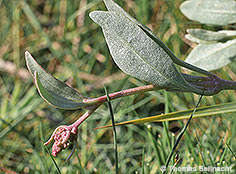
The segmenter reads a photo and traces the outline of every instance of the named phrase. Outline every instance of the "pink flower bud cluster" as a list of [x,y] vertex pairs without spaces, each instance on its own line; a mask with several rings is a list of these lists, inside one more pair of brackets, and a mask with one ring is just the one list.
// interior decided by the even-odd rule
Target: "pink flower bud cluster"
[[58,127],[57,127],[50,138],[44,145],[48,145],[54,138],[54,143],[52,149],[52,155],[55,156],[61,151],[64,149],[66,149],[72,142],[76,141],[77,135],[77,128],[70,126],[63,125]]

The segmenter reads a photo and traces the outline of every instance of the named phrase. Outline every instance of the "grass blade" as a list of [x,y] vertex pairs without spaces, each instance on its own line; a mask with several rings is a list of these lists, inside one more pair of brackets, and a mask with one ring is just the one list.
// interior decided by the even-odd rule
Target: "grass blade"
[[115,166],[116,174],[118,174],[119,169],[118,166],[119,168],[118,163],[118,159],[117,144],[117,138],[115,126],[114,116],[112,107],[108,93],[106,88],[104,85],[105,94],[106,92],[108,106],[110,113],[112,123],[113,129],[114,144],[114,148],[115,162]]
[[[43,126],[41,121],[40,123],[40,129],[39,127],[40,131],[39,129],[40,133],[40,135],[41,143],[40,141],[42,152],[43,150],[43,156],[45,157],[46,156],[45,149],[43,143],[44,145],[43,132]],[[48,174],[48,167],[47,163],[45,159],[42,160],[45,170],[45,173]]]
[[26,16],[30,22],[30,23],[35,30],[40,34],[42,38],[45,38],[46,42],[47,45],[50,50],[54,55],[54,56],[58,58],[59,56],[60,58],[60,55],[57,50],[56,52],[52,46],[52,43],[49,37],[43,29],[38,19],[31,9],[27,2],[28,1],[22,0],[24,1],[20,1],[21,5],[21,7]]
[[[150,116],[148,116],[144,118],[133,120],[117,123],[116,126],[132,124],[140,124],[152,122],[156,122],[169,121],[178,120],[187,119],[190,113],[191,114],[192,113],[194,109],[188,109],[188,110],[173,112],[171,113],[158,115],[149,117]],[[198,112],[194,114],[194,118],[200,117],[211,116],[226,113],[231,113],[236,111],[236,102],[231,102],[229,103],[219,104],[210,106],[200,107],[196,109],[197,111]],[[105,125],[107,126],[99,127],[96,129],[111,127],[111,125]]]
[[51,158],[55,167],[56,167],[58,173],[61,174],[60,168],[59,167],[53,157],[50,152],[46,146],[44,146]]
[[[189,124],[192,119],[194,114],[196,111],[196,110],[200,103],[203,96],[203,93],[200,97],[196,106],[192,113],[185,126],[182,130],[177,138],[177,139],[172,149],[172,150],[169,155],[166,162],[165,167],[167,169],[169,164],[174,152],[178,145],[180,141],[188,127]],[[166,172],[165,170],[164,173]]]
[[228,143],[227,141],[226,143],[225,143],[227,147],[230,151],[236,160],[236,155]]
[[142,159],[142,163],[141,174],[145,174],[144,171],[145,173],[144,169],[145,165],[145,160],[144,162],[145,156],[145,145],[143,148]]
[[[165,136],[163,136],[165,143],[167,142],[168,146],[170,149],[171,151],[171,145],[170,138],[168,132],[168,123],[169,125],[168,121],[164,121],[166,122],[162,122],[164,130],[163,131],[165,132],[163,132]],[[169,113],[169,106],[168,93],[166,90],[164,94],[165,96],[165,114]]]
[[85,174],[85,172],[82,166],[81,161],[78,154],[78,150],[76,149],[75,151],[77,159],[78,159],[78,163],[81,174]]
[[152,146],[154,150],[157,160],[156,160],[158,164],[158,166],[162,166],[164,163],[161,157],[160,150],[158,149],[158,145],[156,140],[152,133],[151,129],[152,131],[152,129],[151,125],[148,125],[147,128],[148,136],[152,144]]

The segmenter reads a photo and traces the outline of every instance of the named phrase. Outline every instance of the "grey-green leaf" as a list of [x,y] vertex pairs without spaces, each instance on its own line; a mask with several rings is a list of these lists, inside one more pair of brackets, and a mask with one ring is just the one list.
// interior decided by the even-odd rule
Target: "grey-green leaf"
[[81,103],[75,102],[59,95],[53,91],[49,90],[43,86],[39,78],[39,76],[37,72],[35,70],[35,83],[39,93],[42,98],[49,104],[55,107],[63,109],[77,109],[87,105]]
[[186,68],[200,73],[208,76],[212,75],[208,72],[192,65],[185,62],[177,58],[173,53],[158,37],[147,27],[141,23],[139,22],[122,9],[121,7],[112,0],[103,0],[108,10],[114,12],[114,13],[122,15],[126,17],[131,21],[142,29],[147,35],[163,49],[169,55],[173,62],[180,66],[182,66]]
[[235,37],[236,35],[236,30],[220,30],[219,33],[224,33],[228,36],[230,36]]
[[230,40],[224,43],[208,44],[200,44],[195,47],[188,56],[185,61],[199,67],[209,71],[215,70],[220,68],[226,65],[231,62],[232,59],[236,57],[236,39],[232,40]]
[[[26,51],[25,54],[26,63],[29,70],[29,71],[35,80],[37,84],[38,89],[42,97],[50,104],[56,107],[66,109],[74,109],[82,107],[87,106],[87,104],[83,103],[83,99],[85,98],[74,89],[62,82],[55,78],[51,75],[46,72],[34,59],[28,51]],[[37,78],[36,79],[35,73],[37,74]]]
[[187,29],[187,31],[191,36],[192,37],[197,39],[201,41],[206,41],[206,43],[211,43],[213,41],[224,41],[228,40],[232,38],[232,33],[230,32],[232,30],[229,30],[229,32],[226,31],[228,30],[222,30],[225,32],[220,31],[216,32],[202,29]]
[[236,22],[236,1],[234,0],[190,0],[183,2],[180,7],[181,12],[188,18],[191,20],[198,21],[198,22],[206,24],[223,25],[231,24]]
[[185,37],[186,38],[191,41],[196,43],[203,44],[208,44],[217,43],[217,41],[210,41],[202,40],[198,38],[197,38],[190,34],[186,34]]
[[176,89],[183,91],[192,91],[195,89],[187,83],[180,73],[175,68],[171,59],[167,53],[155,42],[135,23],[125,16],[123,15],[112,12],[96,11],[90,13],[90,17],[99,25],[101,26],[111,54],[115,62],[119,67],[123,71],[128,74],[137,78],[151,83],[163,88]]

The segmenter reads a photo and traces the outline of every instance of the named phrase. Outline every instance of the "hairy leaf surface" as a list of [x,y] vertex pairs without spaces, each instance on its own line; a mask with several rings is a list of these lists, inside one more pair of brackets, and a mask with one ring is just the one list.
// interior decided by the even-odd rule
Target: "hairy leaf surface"
[[[34,59],[29,52],[25,51],[25,57],[28,69],[35,80],[39,91],[41,95],[47,102],[56,107],[67,109],[79,108],[87,105],[83,103],[83,101],[84,97],[80,94],[77,91],[66,84],[53,77],[53,76],[47,73]],[[37,74],[37,78],[36,79],[35,73]]]
[[208,44],[200,44],[195,47],[191,52],[186,59],[186,62],[188,62],[194,65],[202,68],[209,71],[218,69],[226,65],[231,62],[231,60],[235,58],[236,56],[236,39],[232,40],[230,40],[224,43]]
[[53,91],[49,90],[43,86],[39,78],[39,76],[37,72],[35,70],[35,83],[38,90],[40,94],[40,95],[46,102],[55,107],[63,109],[75,109],[79,108],[83,106],[85,106],[85,104],[72,101],[73,100],[69,100],[66,98]]
[[206,24],[223,25],[231,24],[236,22],[236,1],[234,0],[190,0],[183,2],[180,7],[181,12],[188,18],[191,20],[198,21],[198,22]]
[[191,90],[191,87],[176,69],[174,66],[172,61],[168,54],[141,29],[138,25],[128,18],[123,15],[112,12],[96,11],[90,13],[90,17],[98,24],[102,27],[105,38],[112,56],[115,62],[119,67],[123,71],[128,74],[137,78],[154,84],[158,86],[173,89],[179,89],[185,91]]
[[[190,39],[189,39],[188,35],[186,35],[188,39],[191,40],[191,38],[195,38],[203,42],[206,41],[206,43],[212,43],[210,42],[208,41],[216,41],[214,42],[221,41],[223,42],[230,39],[234,36],[236,35],[236,32],[236,31],[228,30],[224,30],[216,32],[202,29],[187,29],[187,31],[191,37]],[[198,41],[197,41],[198,43],[200,42]],[[235,35],[233,35],[234,33]],[[194,41],[193,39],[192,41]]]
[[174,54],[159,38],[147,27],[141,23],[131,16],[126,12],[117,4],[112,0],[103,0],[108,10],[114,12],[114,13],[122,15],[126,17],[130,20],[135,24],[139,26],[144,32],[166,52],[170,57],[174,63],[178,65],[186,68],[197,72],[208,76],[210,76],[212,75],[208,72],[204,70],[187,63],[177,58]]

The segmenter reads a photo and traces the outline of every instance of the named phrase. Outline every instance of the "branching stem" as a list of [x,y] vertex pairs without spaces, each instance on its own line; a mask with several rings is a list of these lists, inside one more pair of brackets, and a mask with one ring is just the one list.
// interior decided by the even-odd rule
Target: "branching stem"
[[[112,100],[123,97],[135,94],[149,91],[153,91],[158,89],[162,89],[154,85],[147,85],[145,86],[137,87],[129,89],[124,90],[109,94],[110,101],[111,100]],[[93,104],[99,103],[101,104],[107,101],[107,96],[105,95],[97,98],[88,99],[84,99],[83,101],[84,103]]]
[[98,105],[92,105],[87,112],[82,115],[78,120],[74,122],[71,126],[75,128],[79,128],[77,127],[88,118],[101,104],[96,104]]

